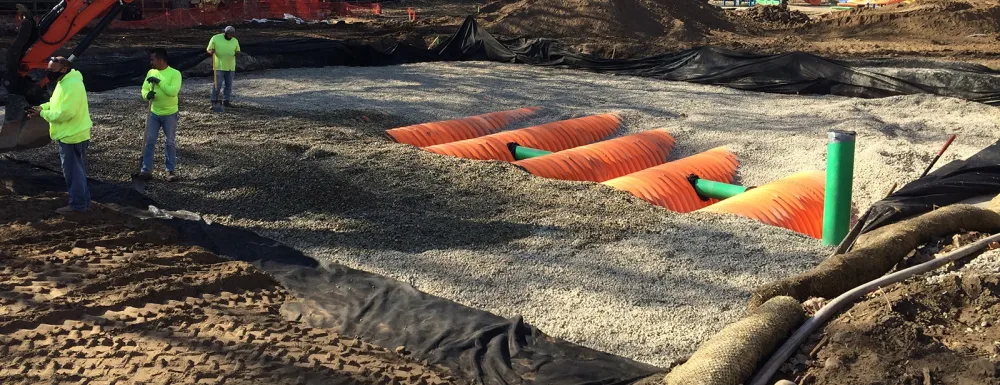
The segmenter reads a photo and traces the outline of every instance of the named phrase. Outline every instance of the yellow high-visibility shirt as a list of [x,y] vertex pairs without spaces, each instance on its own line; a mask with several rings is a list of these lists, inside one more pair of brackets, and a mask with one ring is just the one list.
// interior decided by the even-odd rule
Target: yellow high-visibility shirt
[[[148,94],[151,90],[155,92],[155,96],[151,104],[151,112],[158,116],[167,116],[178,112],[178,95],[181,88],[182,79],[181,72],[171,67],[162,70],[152,69],[147,72],[146,78],[143,79],[143,85],[141,91],[141,96],[144,100],[148,100]],[[159,78],[160,82],[155,85],[145,80],[151,77]]]
[[212,37],[208,45],[207,50],[215,49],[215,70],[222,71],[236,71],[236,52],[240,52],[240,48],[239,43],[236,37],[226,40],[224,34],[217,34]]
[[89,112],[88,101],[82,75],[78,70],[71,70],[57,83],[49,102],[40,105],[40,116],[50,124],[49,132],[52,140],[68,144],[76,144],[89,140],[91,136],[91,129],[93,125]]

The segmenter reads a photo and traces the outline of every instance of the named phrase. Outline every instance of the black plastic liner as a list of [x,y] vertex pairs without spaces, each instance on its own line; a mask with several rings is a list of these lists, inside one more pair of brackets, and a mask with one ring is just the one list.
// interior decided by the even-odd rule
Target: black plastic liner
[[[1000,74],[983,66],[897,59],[840,61],[800,52],[772,55],[757,55],[710,47],[695,48],[675,53],[636,59],[603,59],[578,53],[553,40],[542,39],[499,41],[479,26],[471,15],[454,35],[432,50],[401,43],[384,50],[368,45],[359,45],[324,39],[277,40],[262,44],[245,44],[242,49],[256,60],[240,60],[240,71],[274,68],[313,67],[336,65],[355,66],[376,66],[439,61],[492,61],[561,67],[723,86],[744,90],[788,94],[826,94],[870,98],[915,94],[932,94],[955,97],[990,104],[1000,104],[1000,86],[997,82],[981,86],[976,77]],[[85,54],[77,64],[90,91],[102,91],[124,86],[139,85],[148,68],[148,52],[138,51],[114,57]],[[209,76],[210,67],[194,68],[209,58],[202,49],[174,49],[170,52],[172,66],[191,76]],[[873,72],[869,68],[885,67],[947,70],[953,72],[950,80],[943,84],[940,76],[916,74],[905,78]]]
[[1000,140],[965,160],[952,161],[924,177],[907,184],[886,198],[873,204],[871,215],[862,228],[862,233],[893,223],[931,211],[937,208],[986,195],[1000,195]]
[[[418,291],[411,286],[388,278],[334,264],[326,266],[294,249],[249,231],[204,222],[174,218],[169,220],[180,229],[188,243],[201,246],[230,258],[253,263],[272,275],[301,301],[287,304],[281,309],[286,317],[297,318],[315,327],[333,328],[346,335],[356,336],[391,350],[403,345],[414,359],[444,366],[473,384],[605,385],[628,384],[665,370],[549,337],[520,318],[507,319]],[[0,158],[0,181],[5,181],[18,193],[30,195],[66,189],[61,174],[25,163]],[[99,202],[144,209],[156,203],[128,187],[90,180],[92,198]]]

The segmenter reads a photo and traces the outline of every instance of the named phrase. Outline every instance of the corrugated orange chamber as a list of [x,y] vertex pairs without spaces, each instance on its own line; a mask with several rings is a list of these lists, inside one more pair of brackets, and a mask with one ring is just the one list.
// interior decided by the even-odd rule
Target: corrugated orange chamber
[[695,174],[704,179],[732,184],[738,165],[735,155],[722,146],[701,153],[606,181],[604,184],[625,191],[656,205],[682,213],[690,212],[710,205],[719,201],[712,199],[705,201],[700,198],[688,180],[688,175]]
[[386,130],[387,135],[398,143],[409,144],[420,147],[424,147],[479,137],[498,132],[511,123],[524,119],[538,111],[540,107],[530,107],[512,110],[496,112],[458,119],[425,123]]
[[754,219],[770,225],[786,228],[816,238],[822,238],[822,232],[824,199],[825,173],[821,171],[809,171],[791,175],[748,191],[700,210],[706,212],[734,214]]
[[511,162],[515,161],[507,146],[508,143],[514,142],[526,147],[556,152],[596,142],[614,133],[621,125],[620,117],[613,114],[602,114],[554,122],[521,129],[502,132],[476,138],[425,147],[425,150],[439,154],[479,160],[501,160]]
[[514,163],[532,174],[548,178],[566,180],[601,182],[665,163],[675,143],[674,138],[664,129],[656,129],[566,150],[542,156],[521,160]]

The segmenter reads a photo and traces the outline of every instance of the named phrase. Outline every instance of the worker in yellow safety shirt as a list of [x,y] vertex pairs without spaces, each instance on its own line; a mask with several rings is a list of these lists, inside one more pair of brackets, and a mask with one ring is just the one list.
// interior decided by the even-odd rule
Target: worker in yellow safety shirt
[[[221,102],[226,107],[233,107],[232,102],[232,84],[234,75],[236,68],[236,57],[241,55],[239,42],[235,36],[235,29],[231,26],[226,26],[223,34],[217,34],[212,37],[207,47],[207,52],[213,56],[213,66],[215,79],[211,95],[211,101],[214,106]],[[219,100],[220,89],[223,89],[223,83],[224,87],[223,100]]]
[[64,57],[55,57],[50,60],[47,70],[47,79],[57,83],[49,101],[38,107],[33,107],[27,111],[29,119],[39,116],[49,123],[50,138],[59,145],[61,164],[69,195],[68,206],[57,209],[57,213],[65,215],[75,212],[88,211],[90,204],[90,195],[87,183],[86,168],[86,155],[91,137],[91,129],[93,125],[89,112],[88,101],[82,75],[79,71],[72,69],[72,63]]
[[155,147],[161,128],[164,134],[165,168],[168,173],[168,181],[176,181],[178,177],[175,172],[176,166],[176,136],[179,119],[178,96],[182,82],[182,77],[179,71],[169,66],[167,51],[161,47],[153,50],[150,56],[151,69],[147,73],[140,94],[143,99],[150,102],[150,112],[147,119],[141,169],[134,177],[141,180],[152,180],[152,170]]

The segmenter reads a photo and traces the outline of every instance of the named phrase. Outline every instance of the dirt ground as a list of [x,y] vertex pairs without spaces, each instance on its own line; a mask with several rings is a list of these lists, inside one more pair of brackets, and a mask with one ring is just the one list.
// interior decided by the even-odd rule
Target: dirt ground
[[[882,384],[887,385],[964,384],[991,385],[1000,384],[1000,267],[1000,250],[993,250],[982,254],[971,262],[967,259],[939,270],[875,291],[833,320],[820,332],[815,334],[784,367],[787,378],[795,380],[797,384],[828,385]],[[917,251],[899,266],[904,268],[928,259],[935,253],[948,251],[986,236],[972,232]]]
[[[986,0],[923,0],[909,4],[848,11],[831,11],[826,7],[796,7],[786,16],[762,6],[756,10],[736,9],[723,10],[695,0],[639,0],[617,1],[613,5],[589,0],[558,2],[547,0],[500,0],[482,3],[453,0],[421,0],[384,4],[383,16],[354,17],[341,24],[297,25],[290,23],[238,24],[238,36],[243,43],[262,42],[280,38],[319,37],[388,46],[399,41],[425,46],[436,38],[451,35],[467,15],[477,14],[488,30],[502,38],[535,37],[557,38],[583,52],[607,57],[624,58],[641,57],[704,45],[710,45],[762,53],[803,51],[834,58],[914,57],[973,62],[1000,68],[1000,4]],[[92,55],[123,47],[202,47],[219,27],[197,27],[166,32],[154,30],[107,30],[94,42]],[[6,28],[6,33],[0,37],[0,47],[13,40],[12,29]],[[406,8],[413,8],[418,14],[416,22],[406,22]]]
[[445,369],[418,364],[394,352],[327,330],[310,328],[299,322],[282,319],[280,305],[295,298],[266,274],[247,263],[228,260],[198,247],[182,246],[174,229],[154,220],[142,220],[102,206],[89,213],[64,218],[52,211],[65,204],[65,195],[20,196],[0,186],[0,281],[0,384],[72,383],[77,384],[383,384],[456,384]]
[[702,1],[652,0],[622,0],[612,1],[590,0],[502,0],[490,4],[482,19],[500,35],[559,38],[586,35],[598,37],[624,37],[640,39],[662,39],[695,40],[705,36],[712,30],[731,30],[735,28],[720,9]]
[[997,354],[1000,350],[1000,328],[997,324],[1000,313],[1000,273],[958,276],[932,284],[920,279],[880,291],[838,318],[827,327],[821,341],[825,344],[810,362],[809,370],[800,383],[822,385],[883,384],[917,385],[928,384],[1000,384]]

